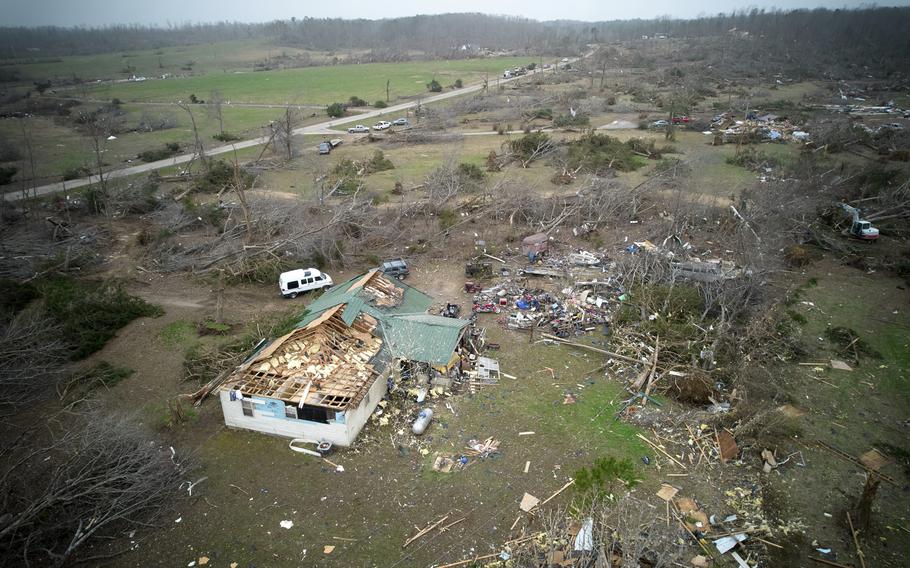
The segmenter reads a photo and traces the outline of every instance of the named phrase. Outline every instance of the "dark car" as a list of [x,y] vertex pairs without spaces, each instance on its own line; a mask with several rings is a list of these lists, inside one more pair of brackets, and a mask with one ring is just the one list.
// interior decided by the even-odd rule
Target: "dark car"
[[400,258],[383,262],[380,268],[383,273],[403,280],[409,273],[409,268],[407,262]]
[[318,149],[318,153],[322,155],[329,154],[331,154],[330,153],[332,149],[332,145],[328,142],[323,142],[319,144]]

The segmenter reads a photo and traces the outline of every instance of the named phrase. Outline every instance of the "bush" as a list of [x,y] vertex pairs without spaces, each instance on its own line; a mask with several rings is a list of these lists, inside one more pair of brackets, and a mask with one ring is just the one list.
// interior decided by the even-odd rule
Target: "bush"
[[12,182],[13,179],[18,170],[17,166],[0,166],[0,185],[6,185]]
[[57,277],[42,282],[37,286],[44,300],[47,312],[63,325],[66,337],[75,344],[74,359],[81,359],[102,348],[116,333],[119,329],[138,317],[157,317],[163,314],[163,309],[127,293],[122,284],[112,281],[102,282],[80,281],[70,277]]
[[340,183],[337,193],[344,194],[349,194],[355,192],[359,184],[358,168],[351,159],[344,158],[332,169],[328,182],[329,187]]
[[213,139],[224,142],[229,142],[239,140],[241,139],[241,137],[226,131],[227,132],[220,133],[213,135]]
[[636,156],[631,145],[609,136],[595,133],[590,133],[569,144],[568,159],[570,167],[575,168],[579,167],[590,173],[598,173],[613,169],[620,171],[632,171],[642,166],[643,160]]
[[454,87],[458,89],[462,88],[463,86],[463,84],[462,79],[459,78],[454,81]]
[[574,127],[585,127],[590,124],[590,120],[588,116],[580,114],[576,114],[575,116],[569,115],[560,115],[554,119],[554,126],[559,128]]
[[550,138],[546,133],[540,132],[533,132],[516,139],[508,141],[507,144],[510,150],[524,160],[528,160],[542,147],[550,142]]
[[154,150],[148,150],[143,152],[138,155],[138,158],[145,162],[152,162],[166,159],[175,155],[180,151],[180,147],[179,143],[174,142],[170,143],[166,143],[163,148],[159,148]]
[[485,178],[485,174],[481,168],[475,164],[471,163],[460,163],[457,169],[459,176],[472,181],[481,181]]
[[443,89],[441,84],[434,78],[431,82],[426,85],[428,90],[431,92],[441,92]]
[[91,171],[85,166],[75,166],[77,167],[72,167],[65,170],[62,175],[64,181],[82,178],[91,175]]
[[386,158],[381,150],[376,150],[371,158],[366,164],[365,173],[369,174],[394,169],[394,165],[390,160]]
[[573,506],[578,509],[585,510],[593,502],[605,496],[614,488],[614,483],[619,482],[629,488],[634,487],[639,481],[635,476],[635,469],[632,461],[628,459],[619,460],[612,457],[596,458],[591,468],[583,467],[576,471],[573,477],[575,481],[574,488],[576,495]]
[[548,108],[540,108],[533,111],[530,118],[534,119],[538,119],[553,120],[553,113],[552,109]]
[[367,101],[357,96],[351,96],[349,100],[349,105],[355,107],[363,107],[368,106]]
[[332,104],[327,107],[327,115],[332,118],[337,118],[345,116],[345,109],[343,104],[337,102]]
[[382,100],[378,100],[372,105],[376,108],[382,109],[388,107],[388,103]]
[[439,226],[441,230],[445,231],[454,226],[457,221],[457,213],[450,209],[444,209],[438,213],[439,222]]
[[37,290],[31,283],[22,283],[9,279],[0,279],[0,321],[6,320],[20,311],[39,295]]
[[235,178],[239,175],[243,189],[247,189],[252,186],[255,176],[254,176],[242,168],[221,160],[212,163],[208,172],[196,179],[193,187],[194,191],[205,193],[216,193],[235,183]]

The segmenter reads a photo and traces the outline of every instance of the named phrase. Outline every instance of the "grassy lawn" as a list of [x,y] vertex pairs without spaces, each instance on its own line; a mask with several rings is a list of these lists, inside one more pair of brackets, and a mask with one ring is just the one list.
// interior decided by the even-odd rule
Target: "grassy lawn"
[[478,80],[486,74],[497,76],[503,69],[533,61],[534,57],[505,57],[448,61],[428,61],[328,66],[259,72],[215,73],[199,76],[132,83],[104,84],[88,90],[89,97],[106,99],[117,98],[126,101],[147,101],[170,102],[188,98],[192,92],[204,100],[212,90],[219,90],[226,99],[235,102],[283,104],[327,104],[346,101],[355,94],[371,103],[386,97],[386,80],[391,81],[390,92],[391,100],[427,92],[426,86],[434,77],[444,86],[449,86],[460,77],[466,84]]
[[[287,440],[222,428],[220,408],[215,400],[208,401],[196,419],[184,425],[178,435],[193,440],[205,465],[205,497],[190,501],[135,551],[116,561],[123,566],[153,558],[181,566],[204,555],[221,565],[237,562],[246,565],[373,566],[381,557],[383,566],[418,566],[459,560],[472,549],[481,555],[511,538],[509,528],[519,514],[518,503],[525,490],[543,499],[558,489],[578,468],[591,465],[596,457],[612,456],[634,460],[637,474],[650,478],[639,457],[650,454],[635,437],[635,429],[613,419],[623,391],[607,377],[586,374],[601,362],[597,357],[559,347],[528,344],[526,336],[500,329],[493,317],[483,318],[491,340],[504,344],[498,355],[504,371],[517,377],[476,393],[430,400],[437,417],[425,435],[417,439],[408,432],[411,410],[406,410],[405,421],[382,426],[371,420],[355,448],[340,451],[330,458],[346,470],[337,474],[325,462],[287,450]],[[469,440],[491,437],[501,440],[500,453],[484,460],[471,459],[467,468],[446,475],[431,470],[435,453],[461,454]],[[448,513],[452,522],[464,516],[466,520],[444,533],[431,534],[403,550],[402,543],[420,528]],[[567,391],[577,395],[576,405],[562,404]],[[167,335],[179,335],[180,322],[168,328]],[[282,520],[294,521],[291,530],[279,527]],[[571,489],[555,502],[564,503],[572,497]],[[326,545],[337,547],[329,555],[322,551]]]
[[[283,55],[293,57],[305,54],[316,64],[332,59],[324,53],[293,48],[279,47],[264,39],[216,42],[194,45],[166,47],[158,49],[31,60],[4,60],[18,74],[23,82],[30,82],[49,79],[53,82],[60,80],[72,80],[74,76],[86,81],[101,79],[128,78],[132,75],[150,77],[159,77],[165,74],[179,75],[190,74],[223,73],[239,70],[251,70],[255,63]],[[189,71],[183,67],[192,67]]]

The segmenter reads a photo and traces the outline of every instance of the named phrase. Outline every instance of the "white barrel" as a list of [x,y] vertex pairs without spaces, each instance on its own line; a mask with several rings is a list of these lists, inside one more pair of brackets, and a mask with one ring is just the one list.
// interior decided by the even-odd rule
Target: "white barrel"
[[414,422],[412,426],[412,431],[415,435],[419,435],[423,434],[432,419],[433,413],[432,409],[424,409],[419,413],[418,417]]

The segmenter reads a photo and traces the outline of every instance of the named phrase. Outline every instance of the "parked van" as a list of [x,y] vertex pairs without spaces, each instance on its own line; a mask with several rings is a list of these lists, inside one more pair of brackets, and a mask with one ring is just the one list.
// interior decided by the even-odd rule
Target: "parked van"
[[327,289],[334,285],[332,279],[329,275],[314,268],[305,269],[299,269],[282,273],[279,277],[279,286],[281,294],[287,298],[295,298],[300,294],[309,291],[320,289]]

